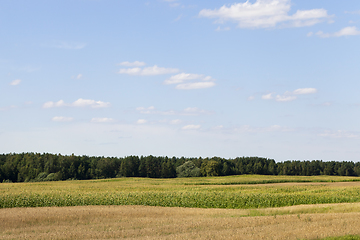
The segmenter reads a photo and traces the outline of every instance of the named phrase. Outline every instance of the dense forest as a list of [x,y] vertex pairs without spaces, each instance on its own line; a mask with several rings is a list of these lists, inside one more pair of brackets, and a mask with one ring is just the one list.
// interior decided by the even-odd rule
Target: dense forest
[[170,178],[180,177],[203,176],[219,176],[249,174],[278,175],[301,175],[305,176],[320,175],[360,176],[360,162],[355,163],[350,161],[323,161],[319,160],[305,161],[295,161],[275,162],[274,160],[260,157],[239,157],[232,159],[226,159],[218,157],[206,158],[188,158],[144,156],[111,157],[77,156],[74,155],[66,156],[59,154],[21,153],[19,154],[12,153],[8,154],[0,154],[0,182],[52,181],[74,179],[99,179],[104,178],[127,177]]

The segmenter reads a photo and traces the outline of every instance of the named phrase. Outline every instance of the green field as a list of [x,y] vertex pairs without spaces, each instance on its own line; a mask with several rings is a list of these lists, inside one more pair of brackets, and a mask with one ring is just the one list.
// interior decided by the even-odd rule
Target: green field
[[[239,176],[187,178],[165,179],[133,178],[125,178],[94,180],[24,183],[0,183],[0,208],[25,207],[66,206],[101,205],[140,205],[174,207],[221,208],[244,209],[278,207],[306,204],[339,203],[345,203],[360,202],[360,184],[356,183],[351,186],[339,184],[328,184],[339,182],[359,182],[360,178],[354,177],[318,176],[276,176],[243,175]],[[283,183],[281,184],[270,184],[272,183]]]

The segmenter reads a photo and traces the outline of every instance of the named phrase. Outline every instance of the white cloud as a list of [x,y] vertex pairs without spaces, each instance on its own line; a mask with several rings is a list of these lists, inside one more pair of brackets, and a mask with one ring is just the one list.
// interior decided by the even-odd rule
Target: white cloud
[[255,96],[249,96],[248,99],[248,101],[251,101],[255,99]]
[[59,107],[66,106],[65,102],[62,100],[57,101],[59,102],[54,102],[50,101],[43,104],[43,108],[48,108]]
[[230,27],[226,27],[222,28],[219,26],[214,30],[217,31],[229,31],[230,29]]
[[76,77],[76,79],[80,79],[84,76],[82,74],[78,74]]
[[273,98],[272,94],[274,93],[270,93],[268,94],[262,95],[262,99],[267,100],[273,99]]
[[195,74],[183,73],[179,73],[181,74],[174,75],[164,81],[164,84],[172,84],[183,83],[185,81],[189,80],[200,79],[204,78],[204,75],[200,74]]
[[159,67],[156,65],[152,66],[154,67],[138,68],[140,67],[132,68],[128,68],[120,69],[118,73],[123,74],[135,75],[146,76],[161,75],[168,74],[177,73],[179,70],[175,68],[167,68]]
[[334,35],[337,37],[345,36],[349,36],[360,35],[360,31],[354,26],[350,27],[346,27],[340,30],[340,31],[335,33]]
[[[177,84],[176,89],[183,90],[199,89],[212,87],[216,85],[214,82],[215,80],[210,76],[206,76],[202,74],[181,73],[176,75],[172,76],[164,81],[164,84]],[[186,81],[193,81],[189,83],[183,83]],[[192,80],[196,80],[195,82]]]
[[[315,88],[300,88],[290,92],[291,91],[287,91],[282,95],[276,95],[275,100],[279,102],[283,102],[292,101],[298,98],[297,97],[296,95],[300,95],[313,94],[317,93],[317,89]],[[267,100],[269,100],[274,99],[273,94],[275,93],[271,93],[263,95],[262,94],[262,99]],[[251,100],[253,99],[252,95],[250,98],[249,96],[249,100]]]
[[128,67],[138,67],[145,66],[146,64],[145,62],[135,61],[136,62],[132,62],[124,61],[126,62],[122,62],[118,65],[120,65]]
[[301,89],[297,89],[293,91],[293,94],[297,95],[308,94],[312,94],[317,93],[317,89],[313,88],[299,88]]
[[176,89],[183,90],[199,89],[208,88],[212,87],[216,85],[214,82],[195,82],[193,83],[188,83],[180,84],[176,86]]
[[83,99],[81,98],[69,104],[67,104],[62,100],[57,101],[59,102],[54,102],[50,101],[43,104],[43,108],[64,107],[62,106],[77,107],[85,107],[98,108],[102,108],[109,107],[111,103],[107,102],[98,101],[87,99]]
[[211,112],[197,108],[198,107],[188,107],[181,111],[177,111],[173,110],[162,111],[155,109],[156,108],[152,106],[147,108],[143,107],[137,107],[136,110],[140,112],[142,114],[149,114],[168,115],[192,115],[211,114]]
[[114,122],[114,119],[112,118],[93,118],[92,117],[91,122],[96,123],[109,123]]
[[70,117],[56,116],[52,118],[52,121],[59,122],[69,122],[74,120],[72,119],[74,118]]
[[172,120],[171,119],[170,124],[177,125],[175,124],[180,124],[182,121],[179,119],[173,119],[175,120]]
[[19,79],[15,79],[17,80],[13,80],[10,84],[10,85],[15,86],[20,84],[21,82],[21,80]]
[[106,102],[92,100],[88,99],[83,99],[81,98],[72,103],[72,106],[77,107],[86,107],[88,106],[94,108],[100,108],[109,107],[110,103]]
[[288,96],[284,95],[283,96],[279,95],[276,96],[276,101],[283,102],[292,101],[296,99],[298,97],[294,96],[290,96],[292,95]]
[[147,120],[143,119],[139,119],[138,121],[137,119],[137,124],[143,124],[147,123]]
[[350,27],[346,27],[337,32],[333,33],[325,33],[321,31],[320,31],[314,34],[317,35],[319,37],[323,38],[336,37],[349,36],[353,36],[360,35],[360,30],[359,30],[354,26]]
[[311,26],[330,18],[325,9],[297,10],[295,14],[289,16],[288,14],[291,8],[291,0],[258,0],[253,4],[248,1],[244,3],[235,3],[228,6],[224,5],[218,9],[210,10],[212,9],[204,9],[199,12],[200,17],[214,18],[216,23],[223,23],[227,21],[233,21],[237,23],[239,28],[264,28],[275,27],[280,24],[286,25],[292,27],[296,27]]
[[196,130],[201,128],[201,125],[185,125],[187,126],[183,126],[182,129],[185,130]]
[[359,137],[359,133],[355,132],[351,132],[342,130],[333,131],[328,130],[324,131],[323,132],[318,135],[324,137],[337,138],[357,138]]

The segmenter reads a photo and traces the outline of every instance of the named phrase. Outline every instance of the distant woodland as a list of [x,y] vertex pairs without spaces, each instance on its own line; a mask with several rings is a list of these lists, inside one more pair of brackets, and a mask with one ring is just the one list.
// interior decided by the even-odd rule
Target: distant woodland
[[65,156],[60,154],[38,153],[21,153],[19,154],[12,153],[8,154],[0,154],[0,182],[55,181],[73,179],[81,180],[86,179],[97,179],[121,177],[176,178],[174,177],[218,176],[252,174],[275,175],[300,175],[304,176],[325,175],[350,176],[360,176],[360,162],[355,163],[350,161],[323,161],[319,160],[305,161],[295,161],[275,162],[274,160],[260,157],[239,157],[232,159],[227,159],[218,157],[206,158],[188,158],[145,156],[110,157],[78,156],[73,155]]

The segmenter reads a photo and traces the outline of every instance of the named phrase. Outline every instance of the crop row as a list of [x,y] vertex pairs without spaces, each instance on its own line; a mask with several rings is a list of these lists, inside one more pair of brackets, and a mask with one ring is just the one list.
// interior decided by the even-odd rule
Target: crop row
[[236,209],[257,208],[278,207],[305,204],[339,203],[348,202],[360,202],[360,189],[354,189],[345,191],[339,191],[335,193],[328,192],[322,193],[297,194],[275,193],[259,193],[249,194],[225,192],[195,192],[191,191],[157,192],[130,192],[126,193],[122,192],[80,193],[61,194],[57,192],[44,194],[34,193],[2,194],[0,197],[0,208],[27,207],[75,206],[92,205],[141,205],[171,207],[217,208],[229,208]]

